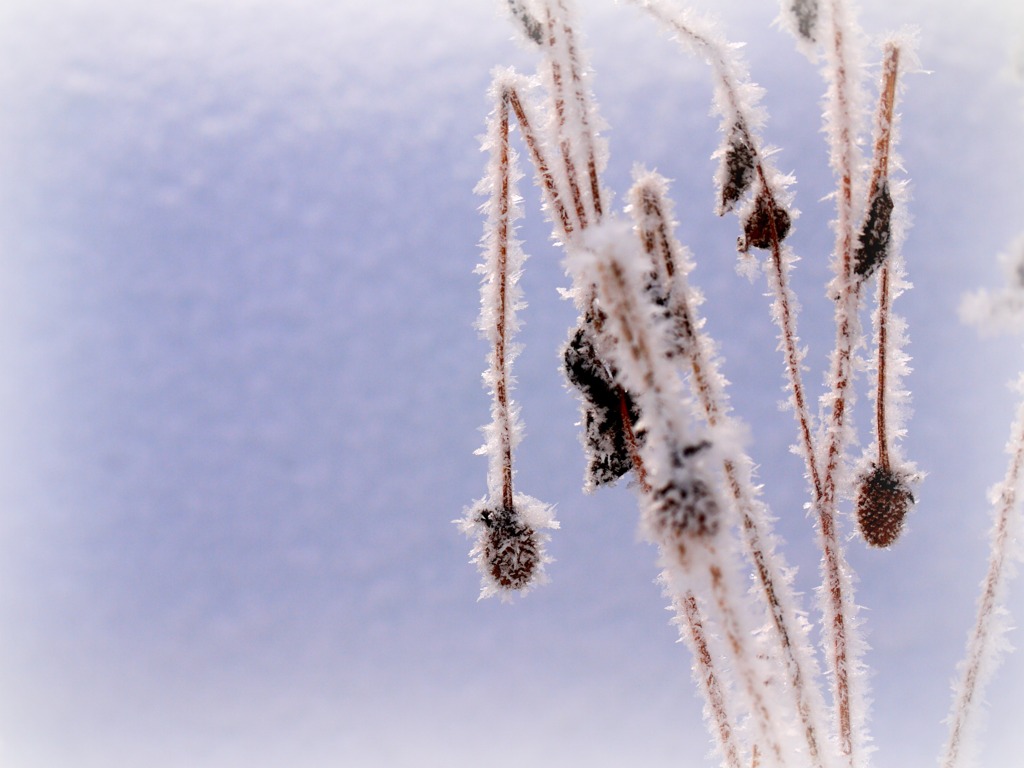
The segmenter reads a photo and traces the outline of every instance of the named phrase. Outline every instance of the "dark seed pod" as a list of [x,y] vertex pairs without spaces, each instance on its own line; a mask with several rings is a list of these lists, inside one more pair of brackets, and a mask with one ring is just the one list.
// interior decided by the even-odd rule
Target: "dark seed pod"
[[513,15],[520,23],[527,37],[533,42],[539,45],[543,43],[543,28],[540,21],[527,10],[522,0],[508,0],[509,7]]
[[771,249],[776,238],[780,243],[788,236],[791,226],[791,217],[785,209],[777,205],[767,191],[762,189],[756,199],[753,209],[744,223],[744,231],[745,239],[741,244],[741,251],[746,252],[751,247],[763,249]]
[[686,466],[686,459],[710,446],[706,441],[696,445],[686,447],[673,463],[673,471],[667,483],[652,490],[651,497],[652,524],[658,533],[675,541],[707,537],[715,534],[719,528],[721,515],[716,495],[708,484],[694,472],[692,466]]
[[[568,380],[582,395],[584,410],[584,439],[588,457],[587,484],[592,487],[612,484],[632,468],[632,462],[623,415],[623,396],[629,420],[634,425],[639,418],[638,408],[625,390],[617,386],[612,375],[598,356],[589,331],[581,326],[573,334],[563,353],[564,367]],[[636,434],[637,441],[642,441],[642,434]]]
[[816,36],[819,14],[818,0],[794,0],[790,8],[797,22],[797,31],[802,38],[809,42],[816,42]]
[[717,532],[719,525],[719,508],[714,495],[706,483],[697,478],[685,484],[671,483],[652,491],[652,499],[655,528],[663,535],[675,540],[707,537]]
[[481,560],[493,581],[503,589],[519,590],[528,586],[540,569],[541,557],[540,547],[534,529],[522,521],[515,511],[502,508],[484,508],[478,517],[485,527],[480,540]]
[[867,543],[875,547],[887,547],[892,545],[902,532],[905,518],[910,508],[914,503],[914,497],[909,488],[905,477],[889,468],[873,465],[871,470],[861,478],[856,503],[857,519],[860,532]]
[[868,213],[858,238],[858,246],[854,256],[854,272],[864,278],[870,276],[882,263],[888,254],[891,237],[891,215],[894,205],[887,183],[883,181],[870,203]]
[[723,215],[733,209],[736,204],[750,187],[755,177],[755,154],[743,122],[737,122],[732,128],[723,160],[724,167],[722,173],[721,195],[719,203],[718,214]]

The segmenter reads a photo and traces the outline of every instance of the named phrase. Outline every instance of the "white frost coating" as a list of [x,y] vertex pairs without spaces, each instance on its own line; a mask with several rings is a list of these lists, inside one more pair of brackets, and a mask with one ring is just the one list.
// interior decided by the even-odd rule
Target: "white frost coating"
[[507,88],[519,77],[510,70],[497,70],[490,93],[494,106],[481,147],[488,155],[487,169],[475,191],[486,196],[484,234],[481,242],[484,258],[476,271],[483,275],[478,330],[492,345],[483,379],[492,396],[491,423],[483,428],[485,442],[478,452],[488,456],[487,496],[472,506],[458,523],[464,533],[478,537],[470,556],[478,565],[482,575],[481,597],[500,593],[504,599],[513,590],[523,591],[544,580],[543,565],[548,562],[543,546],[548,536],[536,532],[538,528],[557,528],[551,508],[527,496],[514,493],[512,455],[523,434],[517,408],[509,396],[513,381],[510,367],[519,349],[511,341],[519,327],[517,312],[526,306],[518,282],[526,257],[514,235],[514,221],[523,214],[516,184],[521,177],[516,154],[509,141],[510,113]]
[[[1024,534],[1020,501],[1022,471],[1024,467],[1024,402],[1019,407],[1007,447],[1010,460],[1004,480],[990,491],[990,501],[993,506],[993,524],[991,534],[991,550],[988,571],[981,585],[976,624],[969,635],[966,655],[958,668],[958,680],[954,688],[954,704],[948,721],[950,728],[949,739],[941,761],[942,768],[964,768],[977,765],[978,739],[982,724],[984,690],[1010,646],[1006,636],[1010,624],[1009,615],[1005,607],[1009,582],[1016,573],[1016,563],[1022,559],[1021,538]],[[1024,375],[1018,382],[1018,388],[1024,394]]]

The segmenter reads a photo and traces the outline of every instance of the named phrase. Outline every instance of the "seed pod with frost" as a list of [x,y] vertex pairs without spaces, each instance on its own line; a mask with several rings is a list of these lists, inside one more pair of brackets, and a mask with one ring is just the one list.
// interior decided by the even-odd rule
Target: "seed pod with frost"
[[730,132],[724,152],[720,172],[720,199],[717,213],[721,215],[730,212],[753,183],[756,173],[756,155],[745,126],[742,121],[737,121]]
[[590,489],[613,483],[632,468],[626,425],[623,419],[623,397],[631,423],[635,424],[639,418],[638,408],[626,391],[617,385],[611,373],[598,356],[590,332],[584,327],[578,327],[563,351],[564,368],[568,379],[583,398],[584,422],[584,441],[588,459],[586,488]]
[[909,486],[908,478],[903,474],[889,467],[873,464],[871,470],[865,473],[860,479],[856,503],[857,520],[859,529],[864,538],[871,546],[884,548],[892,545],[903,530],[905,518],[915,500]]
[[789,9],[796,23],[796,31],[802,39],[810,43],[816,42],[818,22],[820,14],[818,0],[793,0]]
[[858,245],[854,257],[854,270],[857,275],[865,278],[871,275],[882,263],[888,254],[891,237],[891,215],[895,206],[887,183],[884,179],[871,199],[868,212],[858,237]]
[[740,244],[740,252],[746,252],[751,247],[762,249],[771,249],[776,239],[780,243],[788,236],[791,226],[791,218],[788,212],[775,201],[774,197],[761,187],[750,212],[747,216],[744,223],[744,239]]

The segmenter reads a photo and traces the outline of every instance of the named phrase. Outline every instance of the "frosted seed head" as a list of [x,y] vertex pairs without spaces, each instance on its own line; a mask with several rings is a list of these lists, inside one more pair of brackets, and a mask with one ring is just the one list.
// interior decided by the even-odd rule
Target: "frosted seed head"
[[672,469],[666,482],[653,488],[650,495],[649,518],[653,532],[661,538],[680,543],[690,540],[706,538],[716,534],[720,526],[720,507],[714,490],[698,473],[688,458],[709,447],[709,443],[703,441],[695,445],[688,446],[672,460]]
[[872,464],[872,469],[862,476],[859,483],[856,506],[858,526],[863,537],[869,545],[882,548],[891,546],[902,532],[906,515],[915,501],[906,476],[890,468]]
[[883,181],[870,202],[868,212],[858,238],[858,246],[854,256],[854,271],[860,277],[867,278],[880,266],[888,255],[891,238],[891,216],[894,206],[888,183]]
[[578,391],[583,399],[584,415],[584,441],[588,459],[586,488],[613,484],[633,467],[623,415],[623,398],[631,422],[635,424],[639,418],[637,406],[627,392],[617,385],[611,372],[598,356],[590,332],[584,325],[575,330],[563,352],[564,370],[569,381]]
[[811,44],[817,41],[817,34],[818,20],[820,14],[818,0],[793,0],[790,10],[796,23],[796,30],[800,37]]
[[752,247],[762,249],[771,249],[776,240],[780,243],[788,236],[791,226],[791,218],[788,212],[776,202],[763,186],[757,196],[753,206],[744,223],[744,237],[740,243],[740,250],[745,253]]
[[515,511],[502,508],[486,507],[477,515],[482,527],[478,544],[481,567],[499,588],[507,590],[522,590],[529,586],[540,570],[542,559],[541,549],[535,530],[521,519]]
[[718,214],[723,215],[732,210],[754,181],[756,168],[755,163],[756,157],[747,132],[742,122],[736,122],[731,130],[725,150],[720,171],[720,195]]

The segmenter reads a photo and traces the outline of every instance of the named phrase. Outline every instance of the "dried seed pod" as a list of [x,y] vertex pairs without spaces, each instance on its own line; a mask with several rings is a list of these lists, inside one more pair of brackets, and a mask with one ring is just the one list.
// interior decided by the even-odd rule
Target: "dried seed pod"
[[496,508],[485,508],[479,514],[478,520],[484,525],[479,544],[481,565],[497,585],[504,589],[519,590],[526,588],[540,571],[542,557],[541,550],[535,530],[521,519],[514,509]]
[[732,210],[754,181],[756,168],[755,164],[756,156],[744,123],[738,120],[734,125],[730,133],[723,159],[723,166],[721,170],[721,190],[718,214],[723,215]]
[[740,252],[746,252],[751,247],[763,249],[771,249],[776,239],[780,243],[788,236],[791,226],[791,217],[785,209],[778,205],[766,189],[762,188],[756,198],[753,208],[747,217],[744,226],[744,239],[740,244]]
[[868,213],[858,237],[858,246],[854,256],[854,272],[864,278],[868,277],[880,266],[887,256],[891,237],[891,216],[894,206],[887,182],[882,181],[870,202]]
[[819,13],[818,0],[794,0],[790,8],[797,22],[797,31],[802,38],[811,43],[816,42]]
[[[638,409],[630,396],[616,384],[612,375],[598,356],[589,331],[581,326],[573,334],[563,353],[564,367],[568,379],[583,397],[585,443],[588,457],[587,486],[594,487],[613,483],[633,467],[623,416],[622,398],[626,397],[626,410],[633,425],[639,418]],[[643,436],[637,435],[639,441]]]
[[681,456],[675,457],[668,482],[652,490],[650,500],[651,525],[661,535],[677,542],[714,535],[720,527],[720,509],[716,495],[710,486],[695,471],[693,465],[687,462],[688,458],[708,447],[709,443],[703,441],[696,445],[686,447]]
[[888,547],[894,543],[902,531],[906,515],[915,501],[908,484],[906,476],[889,468],[873,464],[872,469],[861,477],[856,502],[857,519],[860,532],[869,545],[877,547]]

